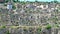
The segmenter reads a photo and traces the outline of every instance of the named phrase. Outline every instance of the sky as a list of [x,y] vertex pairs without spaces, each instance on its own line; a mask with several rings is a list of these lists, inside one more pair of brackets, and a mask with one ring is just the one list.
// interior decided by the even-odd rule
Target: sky
[[46,2],[46,1],[50,2],[55,0],[36,0],[39,1]]
[[56,0],[59,1],[60,3],[60,0]]
[[[18,0],[21,1],[27,1],[36,2],[34,1],[46,2],[47,1],[48,2],[55,1],[53,0]],[[59,1],[60,1],[60,0],[56,0]]]

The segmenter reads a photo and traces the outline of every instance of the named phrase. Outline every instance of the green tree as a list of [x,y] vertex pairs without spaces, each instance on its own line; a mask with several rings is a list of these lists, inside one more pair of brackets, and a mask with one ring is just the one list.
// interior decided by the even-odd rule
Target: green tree
[[12,8],[15,9],[17,8],[13,5]]
[[19,0],[13,0],[13,2],[19,2]]
[[10,0],[5,0],[5,4],[6,3]]
[[37,28],[37,33],[40,34],[41,32],[41,27]]
[[58,3],[58,1],[56,0],[54,0],[54,3]]

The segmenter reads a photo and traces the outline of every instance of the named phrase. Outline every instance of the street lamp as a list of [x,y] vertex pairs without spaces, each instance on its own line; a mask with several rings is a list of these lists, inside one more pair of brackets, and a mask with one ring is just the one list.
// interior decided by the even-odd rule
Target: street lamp
[[12,9],[12,2],[11,1],[13,0],[10,0],[7,5],[7,9],[10,11],[8,11],[9,19],[9,24],[8,25],[12,24],[11,23],[10,14],[12,13],[10,13]]

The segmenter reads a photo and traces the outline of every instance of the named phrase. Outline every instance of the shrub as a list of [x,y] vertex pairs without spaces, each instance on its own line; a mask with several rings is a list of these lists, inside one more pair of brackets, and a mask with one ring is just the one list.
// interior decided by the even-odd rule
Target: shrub
[[10,34],[8,30],[6,33],[6,34]]
[[7,4],[4,4],[4,6],[7,6]]
[[2,26],[2,28],[6,28],[6,26]]
[[56,25],[54,26],[58,28],[60,26],[58,24],[54,24]]
[[41,28],[39,27],[37,30],[38,34],[39,33],[41,32]]
[[50,29],[51,27],[52,26],[48,24],[46,27],[46,29]]

